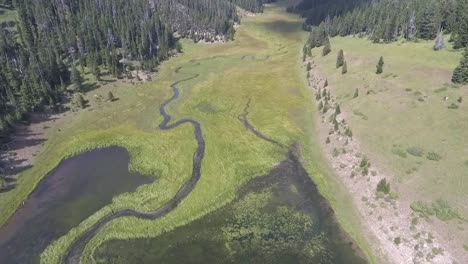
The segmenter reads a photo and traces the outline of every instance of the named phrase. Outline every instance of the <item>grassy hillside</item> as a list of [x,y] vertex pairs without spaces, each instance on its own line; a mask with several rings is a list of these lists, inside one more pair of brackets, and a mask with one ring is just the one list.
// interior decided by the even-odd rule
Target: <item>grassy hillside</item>
[[113,221],[88,245],[82,260],[89,264],[96,246],[108,239],[154,236],[198,218],[232,201],[239,187],[253,177],[265,174],[275,164],[284,159],[284,150],[259,139],[245,129],[238,119],[250,97],[251,103],[249,119],[261,132],[284,144],[300,143],[302,150],[302,158],[306,168],[324,196],[331,201],[343,226],[356,240],[368,256],[372,258],[369,247],[362,237],[358,221],[349,202],[349,198],[338,183],[326,176],[328,172],[314,138],[314,109],[299,68],[300,51],[306,36],[301,30],[301,20],[297,17],[289,15],[277,7],[269,7],[264,14],[244,21],[236,36],[236,40],[227,44],[201,45],[184,42],[184,54],[163,64],[156,79],[143,85],[134,86],[123,83],[109,84],[86,95],[92,102],[94,94],[106,94],[110,89],[120,99],[116,102],[96,105],[67,117],[67,121],[60,131],[55,128],[44,151],[39,155],[35,166],[21,175],[17,188],[8,193],[0,194],[0,211],[9,213],[1,215],[0,224],[7,218],[46,173],[52,169],[64,157],[94,147],[110,145],[119,145],[127,148],[131,156],[131,169],[158,177],[153,184],[139,188],[135,194],[127,194],[115,198],[113,204],[99,211],[49,247],[43,254],[41,260],[45,263],[56,263],[74,239],[112,209],[128,207],[140,210],[153,210],[165,203],[190,176],[191,164],[190,160],[195,144],[190,126],[183,126],[173,131],[160,131],[157,127],[162,119],[158,110],[159,105],[173,94],[169,84],[196,74],[200,77],[180,84],[181,97],[167,108],[175,120],[189,116],[201,122],[206,143],[206,151],[201,178],[193,192],[173,211],[165,217],[155,221],[147,221],[129,217]]
[[[456,237],[463,241],[468,241],[468,235],[463,226],[464,221],[451,218],[468,218],[468,207],[466,203],[468,196],[468,87],[450,84],[452,72],[461,58],[461,53],[450,48],[436,52],[432,50],[433,42],[374,44],[367,40],[350,37],[339,37],[331,39],[332,53],[325,57],[321,55],[321,48],[314,49],[313,54],[320,69],[327,78],[331,88],[340,103],[354,135],[359,139],[367,155],[382,165],[382,169],[394,176],[392,183],[402,200],[414,205],[418,201],[430,206],[438,200],[440,205],[440,212],[434,207],[437,218],[447,221],[446,224],[439,221],[433,223],[448,231],[449,237]],[[337,52],[343,48],[349,72],[344,75],[336,67]],[[384,72],[380,75],[376,75],[376,65],[381,55],[385,59]],[[353,99],[356,88],[360,95]],[[463,247],[463,242],[457,242],[458,247]]]

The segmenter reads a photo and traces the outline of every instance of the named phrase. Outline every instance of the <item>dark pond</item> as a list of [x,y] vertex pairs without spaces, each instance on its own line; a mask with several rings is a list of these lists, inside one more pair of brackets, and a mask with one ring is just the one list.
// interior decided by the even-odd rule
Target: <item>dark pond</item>
[[334,213],[329,204],[318,192],[316,187],[295,157],[291,157],[272,170],[268,175],[254,179],[241,189],[236,200],[230,204],[190,224],[155,238],[124,240],[114,240],[106,242],[97,249],[94,257],[98,263],[141,263],[253,263],[273,263],[284,264],[293,263],[354,264],[367,263],[361,252],[342,230],[335,219]]
[[111,202],[113,197],[122,193],[134,191],[140,185],[149,183],[154,179],[137,174],[129,173],[128,169],[129,155],[125,149],[117,147],[111,147],[90,151],[65,160],[47,176],[42,181],[20,209],[14,214],[4,226],[0,228],[0,263],[17,264],[36,263],[41,252],[54,240],[60,237],[98,210]]

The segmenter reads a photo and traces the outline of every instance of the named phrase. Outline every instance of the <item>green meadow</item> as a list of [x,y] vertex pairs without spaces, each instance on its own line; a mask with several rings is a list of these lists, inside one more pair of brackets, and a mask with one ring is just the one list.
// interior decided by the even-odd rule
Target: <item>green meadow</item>
[[[456,219],[446,226],[451,234],[466,240],[468,236],[465,232],[460,232],[458,225],[468,218],[468,208],[466,204],[468,196],[468,157],[467,153],[468,141],[468,87],[450,84],[452,73],[461,58],[461,51],[455,51],[450,47],[436,52],[432,50],[433,42],[426,41],[412,42],[400,41],[388,44],[373,44],[370,40],[351,37],[337,37],[331,39],[332,53],[325,57],[321,56],[321,49],[314,49],[313,54],[320,69],[327,78],[331,88],[341,105],[353,131],[368,156],[382,166],[382,170],[393,176],[391,185],[402,199],[412,204],[412,208],[419,212],[421,205],[433,205],[429,213],[444,221]],[[336,54],[343,48],[349,72],[344,75],[336,67]],[[381,55],[385,59],[384,72],[380,75],[376,75],[376,65]],[[353,99],[356,88],[360,95]]]
[[[202,166],[202,175],[194,190],[169,214],[157,220],[151,221],[131,217],[119,218],[109,223],[87,246],[81,259],[83,263],[93,263],[94,250],[107,240],[153,237],[187,224],[233,201],[239,188],[254,177],[266,174],[274,165],[285,159],[285,150],[258,138],[246,129],[238,118],[250,98],[251,102],[249,121],[262,133],[286,145],[296,143],[300,145],[302,163],[322,194],[330,201],[343,228],[353,237],[372,263],[376,262],[368,244],[363,238],[359,221],[348,196],[326,166],[315,138],[314,116],[315,110],[300,67],[301,51],[307,34],[301,30],[302,19],[284,12],[284,7],[273,5],[265,8],[265,13],[254,17],[245,18],[236,34],[235,41],[224,44],[199,45],[183,41],[183,53],[163,63],[153,81],[135,85],[120,81],[109,83],[86,94],[85,98],[90,101],[90,106],[78,112],[68,113],[61,125],[50,131],[50,139],[37,157],[35,165],[21,174],[16,188],[9,192],[0,194],[0,211],[7,213],[0,215],[0,223],[4,223],[46,174],[55,167],[65,158],[90,149],[114,145],[125,147],[130,153],[130,169],[156,178],[152,184],[139,187],[136,192],[116,196],[110,205],[104,207],[47,248],[41,256],[41,263],[58,263],[62,255],[78,236],[112,210],[127,208],[144,211],[153,211],[167,202],[191,176],[192,158],[196,145],[192,126],[186,125],[167,131],[161,131],[158,127],[163,119],[159,113],[159,105],[172,96],[171,83],[199,74],[198,78],[179,83],[180,97],[166,108],[175,121],[189,117],[201,123],[206,144],[206,151]],[[97,103],[93,101],[95,94],[105,96],[109,90],[119,99],[114,102]]]

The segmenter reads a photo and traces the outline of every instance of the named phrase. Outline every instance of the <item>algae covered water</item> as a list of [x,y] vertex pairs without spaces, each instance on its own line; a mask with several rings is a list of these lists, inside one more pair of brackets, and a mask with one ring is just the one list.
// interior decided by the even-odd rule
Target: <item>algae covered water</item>
[[230,204],[190,224],[155,238],[147,238],[127,240],[110,240],[96,249],[94,257],[98,263],[283,263],[335,263],[358,264],[367,262],[359,250],[344,232],[335,220],[333,211],[328,203],[318,192],[315,185],[310,179],[298,161],[291,157],[272,170],[268,175],[254,179],[241,189],[236,200]]
[[111,147],[89,151],[65,160],[55,169],[43,179],[36,189],[29,197],[24,204],[9,220],[5,225],[0,228],[0,263],[20,264],[38,262],[39,255],[52,241],[60,237],[104,206],[111,203],[113,197],[121,193],[133,191],[140,185],[150,183],[153,179],[137,174],[129,173],[128,168],[129,156],[125,149],[117,147]]

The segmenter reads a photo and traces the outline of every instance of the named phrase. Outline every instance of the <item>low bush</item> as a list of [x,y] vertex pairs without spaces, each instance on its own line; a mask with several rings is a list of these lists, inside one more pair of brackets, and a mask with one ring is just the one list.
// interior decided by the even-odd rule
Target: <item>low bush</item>
[[429,152],[428,154],[427,152],[426,158],[429,160],[435,161],[439,161],[443,158],[437,153],[433,152]]
[[403,149],[397,148],[393,148],[392,151],[392,153],[402,158],[406,158],[407,156],[407,151],[406,153]]
[[385,194],[389,194],[390,192],[390,183],[387,183],[387,181],[385,177],[384,179],[383,179],[378,183],[377,188],[377,192],[380,192]]

